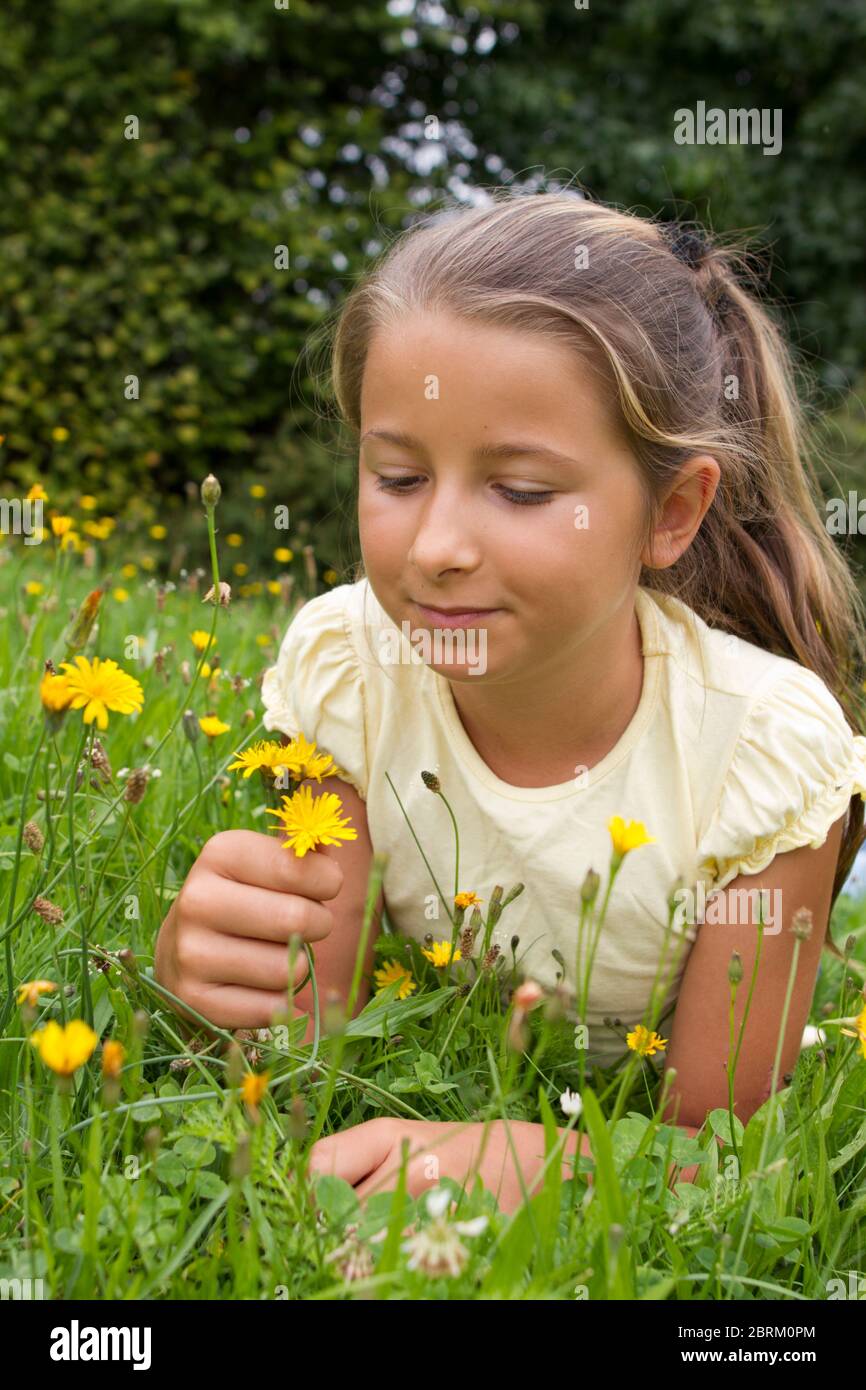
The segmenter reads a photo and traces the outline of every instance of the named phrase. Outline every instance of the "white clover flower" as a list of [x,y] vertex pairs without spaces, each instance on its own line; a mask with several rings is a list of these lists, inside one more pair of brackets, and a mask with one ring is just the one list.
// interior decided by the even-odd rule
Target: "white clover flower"
[[433,1221],[425,1228],[419,1231],[403,1244],[403,1249],[409,1256],[407,1263],[408,1269],[422,1271],[431,1277],[458,1276],[462,1271],[468,1258],[468,1252],[460,1240],[454,1227],[441,1218]]
[[454,1223],[454,1230],[460,1234],[470,1237],[478,1235],[487,1227],[489,1219],[487,1215],[483,1214],[474,1218]]
[[826,1036],[823,1030],[812,1025],[806,1025],[803,1032],[801,1043],[801,1048],[812,1047],[818,1045],[823,1045],[826,1041]]
[[560,1106],[563,1112],[569,1116],[580,1116],[583,1107],[581,1097],[579,1093],[566,1089],[559,1097]]
[[441,1187],[430,1190],[425,1201],[428,1214],[433,1218],[438,1218],[443,1216],[449,1208],[451,1201],[451,1195],[448,1189]]

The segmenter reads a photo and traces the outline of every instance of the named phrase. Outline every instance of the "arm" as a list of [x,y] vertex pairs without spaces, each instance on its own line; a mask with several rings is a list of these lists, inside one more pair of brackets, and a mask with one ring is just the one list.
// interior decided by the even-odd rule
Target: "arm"
[[[779,888],[782,892],[781,932],[765,936],[752,1004],[735,1077],[735,1113],[744,1124],[768,1096],[794,944],[789,922],[802,905],[813,911],[812,937],[801,945],[780,1065],[780,1075],[793,1070],[809,1008],[825,932],[843,822],[839,819],[818,851],[807,847],[777,856],[761,875],[741,876],[725,890],[730,896],[739,888]],[[522,1201],[522,1186],[513,1168],[515,1154],[529,1191],[537,1192],[544,1152],[544,1127],[533,1122],[510,1121],[510,1143],[502,1122],[494,1122],[483,1158],[479,1153],[484,1125],[404,1120],[388,1115],[318,1140],[311,1153],[312,1171],[336,1173],[354,1185],[361,1199],[392,1186],[400,1165],[402,1138],[409,1138],[414,1157],[409,1163],[408,1189],[415,1197],[435,1184],[425,1165],[435,1152],[441,1171],[462,1182],[476,1167],[485,1185],[496,1193],[502,1211],[514,1212]],[[696,1136],[712,1108],[727,1108],[728,1013],[730,994],[727,972],[732,951],[740,951],[744,974],[735,1005],[735,1041],[742,1018],[757,946],[758,925],[715,926],[705,922],[688,958],[674,1019],[668,1064],[678,1072],[662,1118]],[[700,1165],[691,1165],[680,1172],[679,1181],[692,1181]],[[578,1136],[572,1130],[565,1147],[565,1156],[575,1154]],[[583,1135],[580,1152],[592,1158],[589,1136]],[[570,1165],[563,1163],[563,1179],[571,1175]]]
[[[789,926],[797,909],[807,906],[814,916],[811,937],[801,944],[797,975],[794,982],[780,1064],[780,1077],[794,1070],[812,998],[830,910],[830,902],[845,816],[830,827],[825,843],[817,849],[806,846],[777,856],[760,874],[737,877],[725,891],[728,922],[735,921],[736,890],[780,889],[782,910],[779,914],[782,930],[770,936],[765,928],[759,968],[734,1080],[734,1113],[744,1125],[770,1094],[771,1080],[795,940]],[[727,972],[733,951],[742,957],[743,979],[737,990],[734,1014],[734,1047],[741,1026],[758,944],[758,925],[750,923],[739,925],[702,924],[685,967],[673,1022],[666,1068],[675,1068],[677,1074],[663,1118],[697,1133],[711,1109],[728,1107],[728,1077],[730,988]],[[699,1170],[696,1164],[682,1170],[679,1181],[691,1181]]]

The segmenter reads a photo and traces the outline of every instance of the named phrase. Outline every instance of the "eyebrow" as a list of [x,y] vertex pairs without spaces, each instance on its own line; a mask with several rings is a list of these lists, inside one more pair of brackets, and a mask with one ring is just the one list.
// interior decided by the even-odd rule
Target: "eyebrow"
[[[474,451],[474,456],[479,459],[507,460],[518,456],[535,458],[544,461],[562,464],[577,464],[577,460],[546,446],[510,441],[505,441],[500,443],[482,445]],[[412,436],[407,434],[377,429],[372,429],[365,432],[359,442],[359,446],[368,438],[379,439],[399,447],[418,450],[425,452],[423,444]]]

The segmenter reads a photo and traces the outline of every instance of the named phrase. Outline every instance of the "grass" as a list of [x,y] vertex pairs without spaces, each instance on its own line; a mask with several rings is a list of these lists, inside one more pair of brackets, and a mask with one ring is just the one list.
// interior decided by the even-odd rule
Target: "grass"
[[[469,960],[434,968],[415,943],[385,932],[376,945],[380,959],[402,961],[418,988],[402,1001],[397,980],[354,1018],[320,1016],[317,1042],[303,1046],[304,1020],[283,1023],[228,1050],[232,1038],[184,1028],[152,974],[154,942],[161,920],[205,840],[221,828],[267,829],[260,785],[225,773],[236,749],[263,735],[256,683],[292,613],[285,593],[254,592],[224,608],[202,604],[203,584],[176,574],[173,588],[130,578],[125,601],[105,594],[84,652],[115,660],[145,688],[140,715],[112,714],[100,741],[109,766],[93,766],[93,734],[74,710],[50,725],[37,693],[45,659],[65,659],[73,614],[102,575],[104,560],[8,538],[0,553],[2,763],[0,1069],[0,1279],[42,1279],[45,1296],[60,1299],[567,1299],[728,1300],[823,1299],[863,1270],[866,1203],[866,1065],[858,1045],[828,1025],[826,1046],[804,1050],[788,1083],[743,1126],[726,1110],[713,1111],[697,1139],[662,1122],[658,1072],[634,1052],[620,1071],[589,1068],[553,998],[526,1013],[515,1048],[514,962]],[[547,1160],[540,1188],[515,1215],[505,1215],[482,1185],[442,1179],[433,1197],[409,1198],[402,1179],[361,1206],[347,1182],[305,1172],[311,1140],[385,1114],[460,1123],[530,1120],[545,1126]],[[100,1048],[60,1081],[27,1038],[51,1020],[87,1020],[101,1040],[123,1044],[118,1075],[103,1075]],[[842,964],[825,954],[812,1010],[814,1022],[859,1014],[863,998]],[[852,960],[866,960],[865,907],[843,894],[835,906],[834,937],[853,937]],[[590,1135],[595,1161],[583,1157],[565,1181],[560,1160],[563,1126]],[[217,637],[206,656],[217,676],[203,674],[189,633],[202,627]],[[242,1099],[242,1076],[268,1071],[269,1086],[255,1107]],[[209,710],[231,727],[213,739],[188,734]],[[701,1165],[693,1183],[666,1184],[670,1162]],[[18,985],[47,978],[56,988],[18,1006]],[[452,1252],[451,1273],[436,1273],[430,1253],[435,1236]],[[567,1088],[582,1094],[583,1112],[566,1120],[558,1099]],[[148,768],[140,801],[128,798],[129,769]],[[54,924],[32,908],[38,897],[63,910]],[[489,937],[490,911],[467,918]],[[444,1215],[442,1188],[459,1204]],[[368,908],[382,866],[375,859]]]

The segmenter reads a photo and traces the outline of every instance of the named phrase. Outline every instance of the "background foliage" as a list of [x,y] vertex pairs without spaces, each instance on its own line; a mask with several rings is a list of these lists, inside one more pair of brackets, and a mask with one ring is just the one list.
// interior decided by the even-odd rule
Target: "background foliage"
[[[858,43],[866,29],[866,10],[845,0],[722,0],[703,8],[684,0],[594,0],[587,10],[535,0],[481,0],[478,4],[334,0],[326,6],[291,0],[288,8],[226,0],[54,0],[35,8],[25,0],[6,0],[0,28],[0,384],[5,477],[14,487],[50,476],[58,501],[63,491],[96,493],[104,510],[121,511],[138,498],[137,518],[164,520],[182,500],[184,482],[212,470],[229,483],[268,479],[314,539],[324,564],[341,565],[352,556],[351,460],[310,411],[312,381],[301,351],[307,336],[388,239],[443,192],[502,182],[530,188],[580,182],[595,196],[655,213],[698,215],[719,231],[742,230],[768,252],[770,287],[816,380],[818,408],[842,408],[846,427],[828,433],[856,474],[863,474],[863,414],[842,399],[862,377],[866,355],[866,302],[851,287],[864,282],[866,190],[852,172],[862,165],[866,109],[859,99]],[[698,101],[783,109],[784,145],[778,157],[742,146],[676,146],[673,111]],[[289,248],[290,269],[274,269],[274,246]],[[140,400],[123,397],[128,374],[140,378]],[[128,115],[140,119],[140,139],[123,138]],[[425,139],[424,117],[439,119],[439,140]]]

